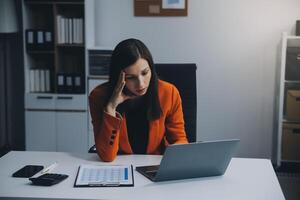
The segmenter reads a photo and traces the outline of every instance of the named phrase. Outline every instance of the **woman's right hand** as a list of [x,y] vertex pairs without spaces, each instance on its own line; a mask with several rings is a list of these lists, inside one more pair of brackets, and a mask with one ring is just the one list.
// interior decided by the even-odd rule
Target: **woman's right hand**
[[124,89],[126,83],[125,78],[125,72],[121,71],[118,81],[110,98],[106,107],[106,112],[115,117],[116,115],[116,110],[117,106],[123,102],[128,99],[133,98],[132,96],[128,96],[123,93],[123,89]]

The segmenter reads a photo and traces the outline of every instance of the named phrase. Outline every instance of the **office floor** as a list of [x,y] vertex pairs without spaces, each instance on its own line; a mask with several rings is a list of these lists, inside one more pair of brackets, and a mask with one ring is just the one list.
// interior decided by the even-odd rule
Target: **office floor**
[[8,150],[0,149],[0,158],[7,153],[8,153]]
[[300,189],[299,191],[300,185],[300,163],[282,163],[281,167],[277,169],[275,169],[277,176],[286,200],[299,200],[300,198]]
[[[295,163],[291,165],[289,164],[282,164],[281,168],[275,169],[275,170],[280,184],[286,200],[299,200],[300,198],[300,189],[299,191],[300,185],[300,163]],[[0,158],[8,152],[4,150],[0,150]]]

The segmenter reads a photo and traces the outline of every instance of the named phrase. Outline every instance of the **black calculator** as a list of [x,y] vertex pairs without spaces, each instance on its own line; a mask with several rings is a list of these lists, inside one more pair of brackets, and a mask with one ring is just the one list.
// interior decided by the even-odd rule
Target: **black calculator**
[[64,174],[47,173],[37,177],[33,178],[29,178],[30,181],[32,181],[32,184],[35,185],[50,186],[58,183],[62,181],[68,177],[68,175]]

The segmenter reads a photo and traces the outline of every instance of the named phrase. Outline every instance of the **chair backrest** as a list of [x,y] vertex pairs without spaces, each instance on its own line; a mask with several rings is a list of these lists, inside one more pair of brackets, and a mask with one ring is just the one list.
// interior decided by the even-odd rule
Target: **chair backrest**
[[167,64],[158,63],[155,64],[157,75],[158,73],[159,78],[175,85],[179,91],[182,99],[182,104],[184,116],[185,124],[185,128],[189,142],[196,142],[196,129],[197,107],[197,102],[196,79],[196,64],[189,63],[185,64],[171,64],[167,63]]

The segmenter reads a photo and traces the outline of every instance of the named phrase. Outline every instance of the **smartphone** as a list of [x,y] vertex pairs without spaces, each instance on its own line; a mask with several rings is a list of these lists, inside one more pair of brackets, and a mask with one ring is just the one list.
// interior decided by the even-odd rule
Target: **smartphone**
[[21,177],[28,178],[34,175],[40,171],[44,168],[44,166],[38,165],[27,165],[17,171],[13,173],[12,177]]
[[129,90],[125,85],[122,92],[127,96],[133,97],[134,96],[138,96],[136,95]]

